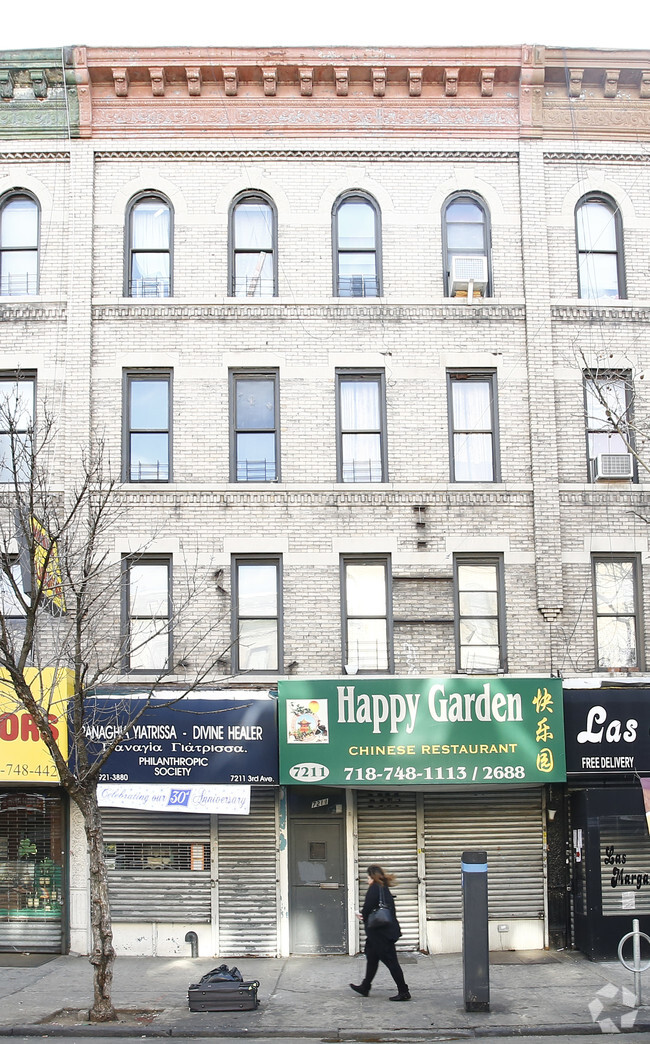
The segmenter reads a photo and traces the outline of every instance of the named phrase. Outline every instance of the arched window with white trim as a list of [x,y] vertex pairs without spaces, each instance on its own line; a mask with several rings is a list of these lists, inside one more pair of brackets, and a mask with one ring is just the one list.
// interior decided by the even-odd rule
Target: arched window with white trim
[[39,204],[33,196],[25,191],[18,190],[7,195],[0,202],[0,296],[24,296],[37,294],[39,287],[39,236],[40,214]]
[[172,295],[172,263],[173,213],[171,205],[163,196],[152,193],[143,193],[132,199],[127,212],[127,248],[125,288],[125,297],[168,297]]
[[483,200],[474,193],[454,193],[443,206],[443,236],[445,296],[466,296],[471,282],[473,294],[479,296],[492,296],[490,245],[490,231],[488,210]]
[[237,197],[231,206],[230,219],[229,293],[235,297],[268,297],[277,295],[277,219],[275,207],[271,199],[262,193],[246,192]]
[[334,205],[333,216],[334,297],[381,297],[381,224],[379,207],[370,196],[359,193],[349,193],[340,198]]
[[591,193],[582,197],[576,208],[576,233],[578,276],[578,291],[580,299],[618,299],[626,297],[624,273],[622,225],[619,208],[611,198],[600,194]]

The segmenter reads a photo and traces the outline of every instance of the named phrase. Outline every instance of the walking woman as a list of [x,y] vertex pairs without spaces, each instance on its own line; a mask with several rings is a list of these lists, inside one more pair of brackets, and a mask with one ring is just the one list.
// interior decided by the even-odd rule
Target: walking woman
[[[364,997],[368,995],[380,961],[386,966],[397,986],[398,993],[390,997],[390,1001],[409,1001],[411,996],[396,954],[395,943],[402,935],[395,913],[394,899],[389,889],[394,882],[393,875],[388,874],[377,864],[372,864],[367,868],[368,888],[360,917],[363,921],[366,932],[365,954],[367,963],[364,979],[359,985],[350,983],[352,990]],[[391,911],[392,917],[389,923],[374,927],[368,925],[369,915],[379,907],[380,902]]]

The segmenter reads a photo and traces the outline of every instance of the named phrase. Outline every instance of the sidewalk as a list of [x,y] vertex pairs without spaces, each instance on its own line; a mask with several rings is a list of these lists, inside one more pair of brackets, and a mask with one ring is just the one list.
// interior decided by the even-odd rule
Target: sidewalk
[[470,1038],[506,1034],[516,1036],[544,1032],[571,1034],[589,1032],[650,1031],[650,971],[642,976],[642,1007],[634,1008],[634,977],[617,962],[595,963],[571,952],[515,951],[490,954],[490,1013],[466,1013],[464,1006],[462,960],[461,954],[428,956],[416,953],[399,956],[414,999],[409,1003],[388,1003],[395,986],[381,965],[369,998],[360,998],[349,989],[349,982],[361,982],[365,962],[362,957],[230,958],[227,963],[239,967],[245,979],[258,979],[260,1006],[255,1012],[191,1013],[187,1005],[187,986],[223,960],[199,958],[118,958],[115,966],[113,999],[124,1021],[103,1026],[83,1024],[83,1011],[92,1001],[92,970],[85,957],[56,956],[34,968],[35,957],[22,957],[23,967],[6,966],[21,961],[20,955],[0,954],[0,1035],[114,1036],[119,1035],[190,1037],[327,1037],[331,1040],[396,1039],[396,1034],[425,1040],[438,1033]]

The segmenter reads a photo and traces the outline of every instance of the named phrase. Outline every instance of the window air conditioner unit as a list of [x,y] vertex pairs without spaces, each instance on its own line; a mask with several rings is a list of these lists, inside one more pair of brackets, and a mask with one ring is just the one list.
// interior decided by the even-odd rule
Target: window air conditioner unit
[[469,285],[473,284],[473,290],[484,294],[487,287],[488,278],[487,265],[487,257],[480,255],[456,255],[451,258],[450,285],[450,293],[453,298],[459,291],[469,292]]
[[607,453],[597,455],[594,460],[594,477],[596,480],[619,479],[631,479],[633,476],[633,459],[631,453]]

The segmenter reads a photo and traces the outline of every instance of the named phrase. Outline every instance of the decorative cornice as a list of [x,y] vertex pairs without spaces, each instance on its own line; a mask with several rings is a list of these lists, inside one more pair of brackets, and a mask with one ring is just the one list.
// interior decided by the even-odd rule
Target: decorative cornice
[[29,162],[49,162],[53,161],[70,163],[70,153],[68,149],[59,151],[46,151],[26,150],[16,151],[14,150],[5,152],[0,146],[0,162],[18,162],[22,163]]
[[642,508],[650,512],[650,493],[646,487],[640,487],[619,489],[608,483],[606,489],[581,489],[571,490],[564,488],[559,490],[559,498],[560,504],[572,507],[580,506],[591,507],[610,507],[618,505],[626,507]]
[[428,507],[453,507],[506,505],[524,507],[532,505],[532,493],[527,491],[433,491],[429,488],[418,490],[371,489],[367,487],[341,490],[279,488],[273,485],[266,489],[249,490],[244,488],[216,490],[186,489],[146,489],[121,487],[114,495],[113,502],[116,506],[143,506],[154,505],[158,508],[193,507],[238,507],[247,508],[260,506],[303,507],[333,507],[350,506],[379,507],[392,506],[397,507],[419,505],[426,501]]
[[650,306],[637,306],[631,302],[623,301],[616,305],[556,304],[551,306],[551,317],[556,320],[588,322],[650,322]]
[[180,149],[172,147],[168,150],[147,147],[104,150],[100,149],[95,154],[97,161],[121,161],[128,159],[164,161],[210,161],[233,160],[243,162],[262,159],[277,160],[298,160],[339,161],[343,160],[413,162],[451,161],[456,162],[469,161],[473,162],[510,161],[518,161],[518,151],[511,148],[478,149],[474,146],[466,149],[419,149],[410,148],[378,149],[370,145],[366,148],[332,149],[307,148],[297,143],[295,148],[280,147],[276,148],[261,145],[259,149],[222,149],[206,148]]
[[521,321],[525,320],[525,305],[500,304],[491,299],[476,301],[470,305],[461,299],[442,304],[354,304],[312,303],[298,304],[267,301],[252,303],[247,300],[230,304],[214,304],[185,302],[171,303],[168,298],[157,303],[142,303],[134,298],[133,302],[97,303],[93,304],[93,319],[98,321],[107,320],[206,320],[299,320],[303,319],[369,321],[420,321],[449,320],[461,322],[470,322],[490,320]]
[[618,152],[614,153],[598,151],[581,152],[577,151],[545,151],[543,155],[544,161],[549,162],[592,163],[611,163],[617,165],[628,163],[635,164],[639,163],[646,164],[650,162],[650,156],[647,151],[631,153],[625,152]]
[[67,317],[67,305],[63,302],[26,302],[24,300],[16,303],[0,302],[0,322],[31,321],[41,321],[46,320],[65,321]]

